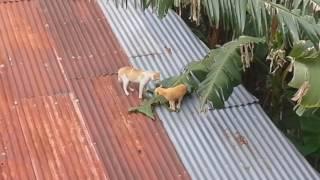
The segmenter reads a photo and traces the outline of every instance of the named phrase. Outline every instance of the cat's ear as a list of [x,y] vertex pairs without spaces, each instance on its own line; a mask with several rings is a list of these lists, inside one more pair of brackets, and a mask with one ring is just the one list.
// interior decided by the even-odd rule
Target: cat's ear
[[155,78],[158,79],[160,78],[160,72],[155,72]]
[[154,93],[156,95],[158,95],[158,88],[155,88]]
[[160,72],[155,72],[153,75],[153,79],[156,80],[160,79]]

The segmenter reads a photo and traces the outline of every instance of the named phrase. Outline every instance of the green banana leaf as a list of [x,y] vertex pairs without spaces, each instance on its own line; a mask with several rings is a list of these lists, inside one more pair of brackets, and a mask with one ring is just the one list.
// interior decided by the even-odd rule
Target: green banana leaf
[[297,114],[301,115],[305,112],[311,110],[317,110],[320,106],[320,85],[318,77],[320,74],[320,53],[314,47],[311,41],[300,41],[294,45],[292,50],[289,55],[293,58],[292,62],[293,66],[293,77],[289,83],[290,88],[291,87],[299,89],[292,99],[297,102],[296,109]]

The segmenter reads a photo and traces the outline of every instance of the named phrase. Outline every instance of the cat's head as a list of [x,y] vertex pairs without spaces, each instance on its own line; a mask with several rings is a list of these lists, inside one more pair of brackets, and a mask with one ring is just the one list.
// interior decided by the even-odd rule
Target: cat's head
[[156,95],[162,94],[160,93],[163,89],[161,84],[159,87],[155,88],[154,93]]
[[154,90],[154,94],[157,95],[159,94],[159,87]]
[[152,80],[157,81],[155,80],[160,80],[160,72],[154,72],[152,75]]

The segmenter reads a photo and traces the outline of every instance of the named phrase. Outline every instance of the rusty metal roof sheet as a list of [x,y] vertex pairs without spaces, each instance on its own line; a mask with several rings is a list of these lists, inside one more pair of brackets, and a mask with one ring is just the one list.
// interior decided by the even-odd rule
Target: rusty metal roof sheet
[[[69,95],[58,95],[54,96],[46,96],[23,99],[7,109],[1,112],[1,142],[0,147],[1,155],[0,162],[2,179],[100,179],[106,179],[108,178],[104,172],[103,164],[99,158],[89,136],[88,131],[85,127],[83,119],[79,119],[79,112]],[[11,92],[2,92],[4,96],[9,96]]]
[[3,4],[8,3],[14,3],[24,1],[31,1],[29,0],[0,0],[0,3],[5,3]]
[[128,97],[124,95],[123,91],[118,84],[117,77],[106,76],[92,79],[81,79],[72,81],[75,91],[79,98],[79,103],[83,110],[84,116],[92,133],[99,151],[105,163],[106,168],[110,175],[111,179],[130,179],[132,176],[135,179],[188,179],[188,175],[182,167],[179,160],[175,154],[175,151],[168,139],[160,121],[152,121],[139,114],[128,114],[128,108],[137,105],[137,92]]
[[128,107],[138,103],[136,94],[128,98],[123,95],[116,78],[113,74],[122,66],[129,64],[127,57],[121,48],[99,8],[95,3],[88,1],[73,1],[32,0],[10,3],[0,3],[0,137],[0,157],[1,179],[180,179],[190,179],[185,170],[160,122],[152,122],[144,117],[136,114],[127,114]]
[[[193,179],[219,179],[223,180],[270,179],[298,180],[303,179],[320,179],[318,174],[288,140],[273,124],[261,108],[256,99],[240,85],[234,91],[227,103],[228,108],[217,110],[210,110],[206,113],[198,113],[199,102],[197,97],[193,96],[184,99],[180,113],[172,113],[163,107],[157,108],[157,113],[188,172]],[[128,54],[130,61],[135,67],[151,70],[160,70],[165,77],[179,74],[186,64],[204,55],[207,50],[190,31],[178,16],[171,10],[164,19],[160,20],[149,10],[143,12],[129,4],[128,9],[116,8],[111,1],[101,0],[100,4],[115,33]],[[167,47],[174,47],[168,52]],[[143,38],[139,36],[147,36]]]
[[53,40],[57,47],[54,51],[58,54],[62,64],[65,68],[67,74],[69,78],[76,78],[93,77],[115,73],[121,66],[128,64],[126,57],[111,30],[99,8],[98,8],[94,2],[86,1],[55,1],[44,0],[40,1],[42,5],[42,10],[46,19],[45,26],[52,36]]

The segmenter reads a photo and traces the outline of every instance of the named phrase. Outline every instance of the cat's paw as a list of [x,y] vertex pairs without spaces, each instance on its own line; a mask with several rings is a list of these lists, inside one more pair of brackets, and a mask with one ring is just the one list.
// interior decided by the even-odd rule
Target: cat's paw
[[171,112],[175,112],[175,109],[173,109],[169,108],[170,113]]

